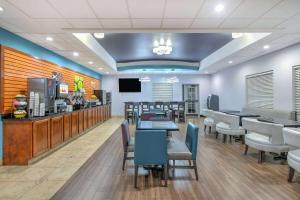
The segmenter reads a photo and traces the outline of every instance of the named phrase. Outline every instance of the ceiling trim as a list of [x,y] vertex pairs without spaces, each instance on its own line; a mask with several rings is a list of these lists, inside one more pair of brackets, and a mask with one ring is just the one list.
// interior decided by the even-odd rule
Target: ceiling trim
[[200,68],[195,66],[177,65],[130,65],[132,66],[128,66],[118,67],[117,70],[120,71],[130,71],[135,70],[145,71],[149,70],[162,71],[198,71],[199,69]]
[[252,29],[250,30],[246,28],[237,28],[209,29],[202,28],[196,29],[169,29],[165,28],[153,29],[122,29],[118,28],[118,29],[88,28],[62,28],[63,31],[74,33],[93,33],[97,32],[110,33],[147,33],[151,32],[152,33],[160,33],[164,32],[173,33],[230,33],[234,32],[251,33],[258,33],[271,32],[284,30],[284,28],[275,28],[277,29],[271,28],[266,28]]
[[157,60],[150,60],[146,61],[141,61],[125,62],[121,62],[117,63],[117,67],[119,68],[122,67],[135,66],[140,65],[138,66],[149,65],[162,65],[160,66],[167,65],[172,65],[177,66],[175,65],[182,66],[199,67],[199,62],[189,62],[179,61]]
[[108,66],[114,70],[117,70],[116,63],[116,62],[112,56],[103,48],[93,36],[89,33],[73,33],[73,35],[85,45],[95,54]]

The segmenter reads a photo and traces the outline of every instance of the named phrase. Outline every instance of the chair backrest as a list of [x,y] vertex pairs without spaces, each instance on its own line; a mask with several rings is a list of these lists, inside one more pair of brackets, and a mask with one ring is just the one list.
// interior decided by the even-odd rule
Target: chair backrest
[[214,118],[214,111],[209,109],[204,109],[206,108],[202,109],[202,113],[205,117]]
[[272,118],[279,118],[283,119],[296,120],[296,112],[294,111],[280,110],[268,109],[260,108],[248,107],[244,107],[242,110],[242,112],[250,114],[254,114],[259,115],[263,117]]
[[148,113],[142,113],[141,116],[141,120],[144,121],[148,121],[152,119],[150,118],[155,118],[156,116],[156,114],[151,112],[146,112]]
[[134,163],[137,165],[155,165],[166,164],[167,162],[167,144],[166,131],[164,130],[137,130],[135,133],[135,148]]
[[300,148],[300,129],[298,128],[283,128],[283,133],[284,143],[294,147]]
[[221,122],[225,123],[229,125],[231,129],[238,129],[240,127],[239,124],[239,117],[237,116],[227,114],[219,112],[214,111],[214,118],[217,122]]
[[198,126],[195,125],[190,122],[189,121],[187,128],[187,130],[185,142],[188,148],[192,154],[192,160],[196,160],[197,153],[198,137],[198,133],[199,129]]
[[256,120],[258,119],[248,118],[243,118],[242,120],[242,124],[243,128],[249,131],[264,135],[269,137],[269,140],[271,144],[284,144],[282,131],[283,129],[283,125],[279,124],[263,122]]
[[137,111],[134,111],[134,119],[136,127],[137,128],[139,121],[139,115]]
[[127,148],[130,140],[130,136],[129,127],[127,120],[126,121],[125,119],[121,125],[122,137],[123,147],[124,151],[127,151]]

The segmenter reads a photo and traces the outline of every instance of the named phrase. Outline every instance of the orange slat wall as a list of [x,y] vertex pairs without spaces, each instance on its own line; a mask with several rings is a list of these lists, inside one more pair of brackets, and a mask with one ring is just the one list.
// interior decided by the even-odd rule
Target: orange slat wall
[[63,79],[69,86],[69,90],[74,90],[74,78],[76,75],[82,77],[84,80],[84,86],[86,93],[86,98],[90,98],[92,93],[94,89],[100,89],[100,80],[94,78],[72,70],[62,67],[50,62],[43,60],[39,60],[34,58],[30,55],[24,53],[11,48],[2,46],[2,67],[1,71],[2,83],[1,87],[3,91],[1,91],[3,96],[2,100],[3,104],[3,113],[11,113],[12,100],[17,94],[22,93],[27,94],[27,78],[42,77],[46,77],[51,78],[52,72],[59,72],[63,75]]

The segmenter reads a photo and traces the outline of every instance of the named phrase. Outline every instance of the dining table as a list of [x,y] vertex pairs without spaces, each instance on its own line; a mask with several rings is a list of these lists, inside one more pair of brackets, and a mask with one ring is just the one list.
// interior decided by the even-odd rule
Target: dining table
[[270,123],[280,124],[284,126],[285,127],[297,128],[300,127],[300,122],[298,121],[296,121],[288,119],[276,118],[264,117],[260,117],[256,119],[258,120],[258,121]]
[[137,130],[166,130],[167,132],[172,131],[179,131],[177,124],[172,121],[139,121],[138,123]]
[[239,111],[229,110],[225,110],[223,111],[219,111],[222,112],[226,114],[237,116],[239,117],[239,125],[242,126],[242,119],[246,117],[249,118],[257,118],[261,116],[257,114],[253,114]]

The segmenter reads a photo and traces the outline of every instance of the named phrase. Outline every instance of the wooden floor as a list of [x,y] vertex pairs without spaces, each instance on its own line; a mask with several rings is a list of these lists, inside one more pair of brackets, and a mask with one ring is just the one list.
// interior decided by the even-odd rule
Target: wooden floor
[[[130,200],[141,199],[168,199],[172,200],[181,199],[185,200],[196,199],[214,199],[218,200],[225,199],[248,200],[261,199],[265,200],[272,199],[282,199],[286,200],[291,199],[300,200],[300,174],[296,173],[292,184],[286,182],[288,170],[287,165],[273,160],[271,155],[267,155],[266,161],[262,164],[257,164],[257,152],[253,149],[249,149],[248,157],[243,155],[244,146],[238,142],[223,144],[220,137],[217,141],[214,134],[204,136],[202,123],[202,119],[194,119],[188,121],[193,121],[199,125],[201,130],[198,146],[198,153],[197,157],[199,177],[199,181],[196,181],[193,170],[176,169],[174,176],[170,171],[170,178],[168,187],[160,187],[160,182],[158,177],[152,174],[146,179],[144,175],[140,174],[138,181],[139,189],[134,189],[133,184],[133,161],[127,162],[125,171],[121,171],[122,157],[123,156],[120,129],[115,132],[111,137],[73,176],[53,197],[53,199],[82,199],[87,200],[91,199],[104,200],[126,199]],[[186,124],[180,124],[181,133],[173,133],[174,137],[184,138]]]

